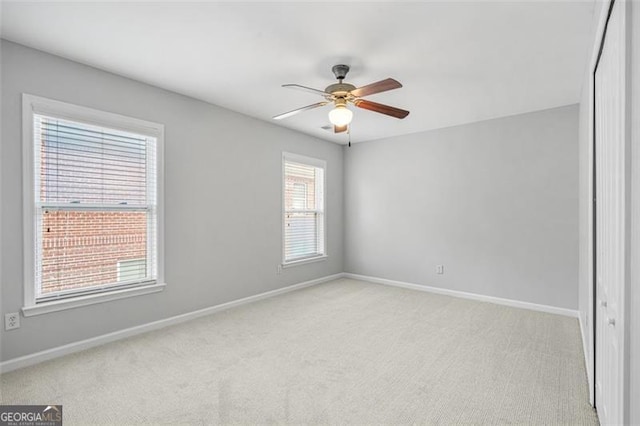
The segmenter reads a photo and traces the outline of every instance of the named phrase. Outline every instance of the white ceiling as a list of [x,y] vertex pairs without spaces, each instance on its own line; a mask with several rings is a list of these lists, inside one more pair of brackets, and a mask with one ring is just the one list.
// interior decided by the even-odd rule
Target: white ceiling
[[592,35],[593,1],[420,2],[193,2],[2,2],[2,37],[16,42],[193,97],[331,141],[346,143],[346,134],[335,135],[319,127],[328,124],[328,106],[276,122],[271,116],[322,100],[312,94],[279,87],[285,83],[296,83],[322,89],[335,81],[330,69],[336,62],[352,65],[347,81],[359,86],[392,76],[405,85],[400,89],[371,96],[371,100],[412,111],[404,121],[356,108],[351,132],[353,142],[371,140],[570,104],[578,102]]

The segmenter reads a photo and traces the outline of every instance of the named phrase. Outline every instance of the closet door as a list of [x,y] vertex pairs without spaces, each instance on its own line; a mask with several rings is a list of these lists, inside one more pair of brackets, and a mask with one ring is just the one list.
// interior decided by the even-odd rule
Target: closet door
[[602,424],[623,424],[624,348],[624,295],[626,275],[625,254],[625,151],[626,143],[625,120],[625,2],[619,0],[614,3],[607,28],[602,53],[595,72],[595,138],[596,250],[596,406]]

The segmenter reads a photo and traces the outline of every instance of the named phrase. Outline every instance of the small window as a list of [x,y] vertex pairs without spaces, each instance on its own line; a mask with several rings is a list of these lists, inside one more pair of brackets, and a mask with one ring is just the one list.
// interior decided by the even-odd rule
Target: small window
[[324,201],[325,165],[324,161],[292,154],[284,154],[283,161],[284,212],[283,225],[284,243],[283,264],[293,263],[317,258],[325,256],[325,208]]
[[29,248],[25,247],[27,285],[25,307],[56,301],[158,283],[161,274],[160,239],[160,193],[162,126],[151,123],[54,101],[25,95],[25,125],[29,125],[29,136],[25,140],[30,166],[25,172],[25,191],[30,201],[24,205],[32,223],[25,226]]

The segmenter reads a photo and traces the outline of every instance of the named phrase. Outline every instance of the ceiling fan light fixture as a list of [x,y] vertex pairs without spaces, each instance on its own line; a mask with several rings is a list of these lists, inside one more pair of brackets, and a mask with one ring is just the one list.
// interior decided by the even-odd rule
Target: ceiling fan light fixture
[[344,126],[349,124],[352,120],[353,116],[353,112],[344,105],[338,105],[329,112],[329,118],[330,122],[336,126]]

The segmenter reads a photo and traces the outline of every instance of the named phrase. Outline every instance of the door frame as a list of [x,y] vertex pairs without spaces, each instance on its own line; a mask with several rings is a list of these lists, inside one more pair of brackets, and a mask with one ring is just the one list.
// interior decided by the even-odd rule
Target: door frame
[[591,255],[591,284],[592,298],[590,306],[591,310],[591,329],[590,329],[592,345],[592,371],[591,375],[592,379],[591,388],[593,406],[597,408],[596,392],[597,346],[597,341],[596,326],[598,317],[597,312],[597,249],[598,245],[597,236],[597,203],[596,180],[597,175],[596,162],[596,74],[600,61],[604,47],[609,22],[616,0],[610,0],[607,10],[606,17],[601,35],[599,39],[597,51],[594,64],[591,71],[591,129],[591,196],[591,242],[592,246]]

